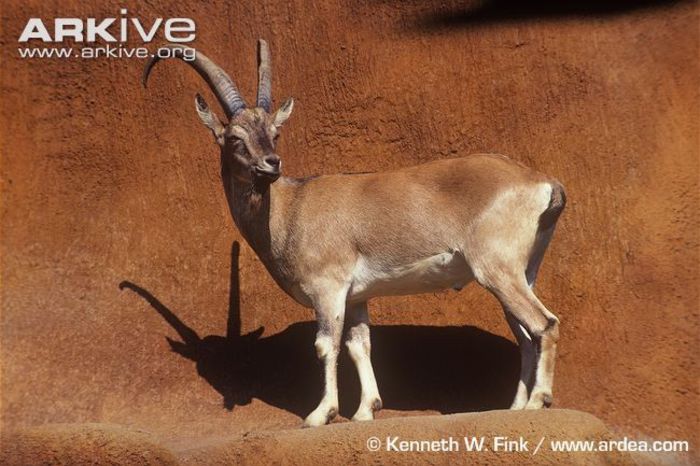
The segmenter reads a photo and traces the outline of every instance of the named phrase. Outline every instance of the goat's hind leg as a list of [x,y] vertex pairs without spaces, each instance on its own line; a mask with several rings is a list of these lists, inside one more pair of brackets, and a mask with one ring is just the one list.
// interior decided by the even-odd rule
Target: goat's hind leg
[[518,384],[516,394],[510,408],[514,410],[525,408],[530,396],[533,386],[536,367],[536,352],[534,343],[528,333],[515,317],[506,310],[504,310],[506,319],[518,343],[521,359],[521,364],[520,375]]
[[531,299],[533,299],[535,307],[539,308],[548,321],[544,331],[535,333],[536,361],[535,383],[525,409],[538,409],[544,407],[550,407],[553,402],[553,383],[556,355],[556,348],[559,337],[559,319],[546,308],[530,290]]
[[[515,330],[524,330],[523,337],[529,336],[534,347],[536,367],[530,364],[524,364],[524,371],[521,375],[517,396],[513,407],[521,407],[523,398],[520,384],[524,382],[526,389],[529,381],[528,376],[534,370],[534,385],[524,408],[529,409],[535,409],[550,406],[553,400],[552,391],[556,346],[559,334],[559,320],[537,298],[528,284],[523,273],[498,273],[497,278],[484,284],[500,301],[507,316],[511,316],[518,325]],[[527,350],[521,346],[521,352]]]
[[368,310],[365,302],[347,306],[346,315],[348,326],[345,342],[350,356],[356,366],[361,386],[361,398],[359,407],[352,420],[356,421],[373,420],[375,412],[382,408],[382,402],[378,390],[370,356],[371,346]]
[[[521,355],[521,374],[515,398],[510,409],[521,409],[525,408],[529,400],[535,380],[539,354],[536,345],[527,331],[512,314],[506,311],[506,318],[511,329],[518,342]],[[528,286],[533,289],[542,260],[552,236],[554,228],[553,226],[547,229],[538,231],[537,235],[525,273]]]

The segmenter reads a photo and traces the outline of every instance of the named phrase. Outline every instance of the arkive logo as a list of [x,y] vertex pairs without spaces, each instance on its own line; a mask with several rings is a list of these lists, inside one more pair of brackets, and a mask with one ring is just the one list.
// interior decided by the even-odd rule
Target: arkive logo
[[17,42],[24,43],[35,40],[47,43],[59,43],[67,39],[82,43],[93,43],[99,40],[109,43],[124,43],[135,36],[145,43],[151,42],[160,30],[167,42],[184,43],[194,41],[196,33],[196,25],[193,19],[187,18],[156,18],[152,21],[143,21],[135,17],[128,17],[128,9],[120,9],[120,17],[114,17],[101,19],[93,18],[54,18],[52,26],[49,22],[50,27],[40,18],[30,18],[24,28]]

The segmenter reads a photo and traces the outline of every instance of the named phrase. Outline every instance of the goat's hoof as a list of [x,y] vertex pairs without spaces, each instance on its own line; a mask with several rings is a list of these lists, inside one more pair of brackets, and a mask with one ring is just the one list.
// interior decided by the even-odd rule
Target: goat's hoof
[[520,410],[525,409],[527,405],[529,400],[527,394],[528,393],[518,393],[512,403],[510,407],[510,410]]
[[329,409],[319,407],[306,417],[303,424],[303,427],[315,427],[324,425],[328,423],[335,418],[338,412],[337,408],[333,407]]
[[531,396],[524,409],[535,409],[548,408],[552,405],[553,401],[553,397],[551,393],[541,392],[534,392]]
[[370,421],[374,420],[374,415],[372,409],[360,408],[354,415],[351,420],[354,421]]
[[374,413],[382,409],[382,402],[380,398],[375,398],[371,403],[365,404],[360,406],[355,414],[352,418],[352,421],[370,421],[374,419]]
[[545,408],[549,408],[552,406],[553,402],[553,396],[550,394],[546,394],[544,395],[543,396],[543,407]]

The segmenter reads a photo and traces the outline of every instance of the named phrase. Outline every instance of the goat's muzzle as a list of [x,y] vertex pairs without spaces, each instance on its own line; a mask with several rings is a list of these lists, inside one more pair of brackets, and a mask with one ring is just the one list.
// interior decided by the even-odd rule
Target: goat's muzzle
[[281,176],[281,159],[275,153],[267,156],[259,163],[254,166],[252,170],[255,177],[267,179],[270,183],[275,181]]

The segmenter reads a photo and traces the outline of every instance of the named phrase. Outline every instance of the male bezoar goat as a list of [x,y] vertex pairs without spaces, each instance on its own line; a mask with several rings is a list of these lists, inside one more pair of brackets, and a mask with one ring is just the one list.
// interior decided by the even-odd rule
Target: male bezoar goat
[[[521,373],[512,409],[550,407],[559,321],[532,292],[537,273],[566,198],[561,183],[500,155],[478,155],[442,160],[386,172],[321,176],[305,179],[281,177],[281,159],[274,149],[281,128],[293,110],[293,99],[289,99],[276,111],[272,112],[270,51],[265,40],[258,41],[258,89],[256,107],[248,107],[230,76],[204,55],[182,45],[166,45],[172,56],[183,59],[185,51],[195,59],[187,62],[207,81],[229,120],[223,124],[199,94],[195,99],[197,113],[221,149],[221,174],[227,200],[235,224],[280,287],[301,305],[314,308],[318,326],[314,348],[324,368],[325,390],[319,406],[304,419],[305,426],[325,425],[338,414],[337,363],[344,327],[348,326],[344,341],[361,380],[361,402],[352,420],[371,420],[382,405],[370,357],[370,334],[367,301],[376,296],[418,294],[450,288],[460,289],[473,279],[494,294],[501,304],[521,351]],[[154,56],[146,65],[143,77],[144,86],[158,57]]]

